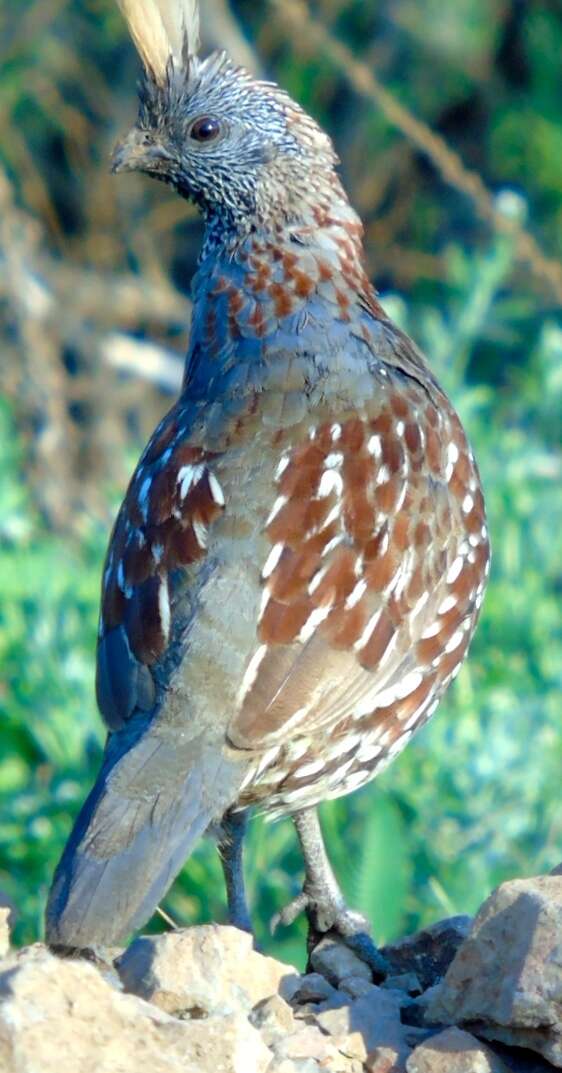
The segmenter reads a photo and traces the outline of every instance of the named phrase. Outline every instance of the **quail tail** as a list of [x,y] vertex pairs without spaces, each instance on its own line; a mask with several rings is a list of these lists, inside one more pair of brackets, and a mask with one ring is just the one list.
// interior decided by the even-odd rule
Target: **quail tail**
[[246,770],[242,764],[229,758],[217,742],[202,735],[183,740],[176,730],[176,736],[147,725],[142,729],[128,727],[109,737],[100,774],[79,815],[55,874],[46,911],[46,940],[51,946],[75,949],[97,949],[118,944],[148,920],[201,835],[221,816],[235,799]]

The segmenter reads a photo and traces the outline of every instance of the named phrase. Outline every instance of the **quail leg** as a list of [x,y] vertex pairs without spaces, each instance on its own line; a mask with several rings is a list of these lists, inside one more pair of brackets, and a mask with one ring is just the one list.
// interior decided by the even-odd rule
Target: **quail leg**
[[247,904],[243,870],[243,841],[247,826],[247,815],[245,811],[228,812],[221,823],[221,834],[218,845],[225,881],[228,906],[228,915],[229,923],[242,930],[252,933],[253,931]]
[[343,938],[346,945],[368,964],[372,971],[375,979],[383,978],[389,970],[384,959],[377,949],[370,935],[370,925],[366,918],[347,906],[327,856],[317,812],[315,807],[296,813],[293,817],[303,855],[305,867],[305,878],[302,892],[278,914],[273,918],[272,926],[291,924],[304,909],[309,922],[308,947],[309,954],[325,933],[334,932]]

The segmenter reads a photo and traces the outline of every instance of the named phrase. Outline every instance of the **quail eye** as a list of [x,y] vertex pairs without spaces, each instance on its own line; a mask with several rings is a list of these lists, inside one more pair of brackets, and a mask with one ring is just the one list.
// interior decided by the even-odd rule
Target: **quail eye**
[[205,116],[196,120],[191,127],[190,133],[190,137],[199,142],[209,142],[214,140],[220,133],[220,124],[216,118]]

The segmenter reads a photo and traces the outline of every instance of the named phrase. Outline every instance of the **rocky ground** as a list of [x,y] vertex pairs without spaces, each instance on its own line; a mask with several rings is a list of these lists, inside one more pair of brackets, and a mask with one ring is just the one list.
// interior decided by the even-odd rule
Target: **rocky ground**
[[508,882],[492,894],[473,921],[466,917],[450,918],[383,950],[391,973],[380,987],[374,984],[367,966],[340,944],[326,937],[312,954],[310,972],[301,976],[295,968],[254,952],[250,937],[234,928],[208,925],[138,939],[109,966],[55,957],[41,944],[11,952],[5,915],[0,933],[0,1073],[339,1073],[537,1073],[562,1067],[562,874]]

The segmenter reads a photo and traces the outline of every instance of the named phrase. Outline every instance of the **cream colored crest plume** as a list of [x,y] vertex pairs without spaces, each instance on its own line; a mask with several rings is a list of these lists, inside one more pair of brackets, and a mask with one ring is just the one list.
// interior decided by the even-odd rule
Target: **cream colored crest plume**
[[132,39],[144,65],[153,75],[157,82],[163,82],[168,61],[170,56],[181,65],[184,40],[186,39],[190,55],[196,54],[199,46],[199,7],[198,0],[117,0],[127,22]]

